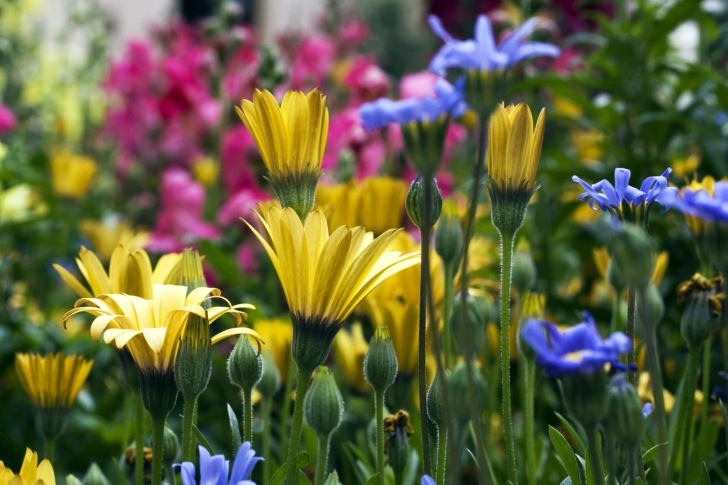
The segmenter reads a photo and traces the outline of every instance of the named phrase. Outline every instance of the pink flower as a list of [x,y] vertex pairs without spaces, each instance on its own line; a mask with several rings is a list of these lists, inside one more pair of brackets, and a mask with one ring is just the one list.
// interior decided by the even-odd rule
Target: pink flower
[[421,98],[427,96],[436,96],[434,89],[434,84],[439,77],[429,71],[423,71],[407,75],[402,78],[399,85],[400,95],[401,99],[412,98]]
[[357,46],[366,40],[369,36],[369,28],[363,22],[356,20],[350,20],[343,23],[339,28],[337,32],[337,36],[342,47],[347,48],[352,48]]
[[16,118],[13,112],[9,108],[5,106],[0,104],[0,135],[11,131],[15,128],[16,124]]
[[330,38],[322,34],[313,34],[303,39],[296,50],[290,70],[290,75],[291,89],[305,89],[307,83],[313,86],[321,85],[332,70],[336,54],[336,49],[334,44]]
[[258,267],[258,261],[259,255],[257,250],[258,246],[250,243],[251,242],[245,242],[239,246],[237,253],[237,263],[244,274],[251,275],[257,273]]
[[215,239],[219,238],[219,233],[215,227],[202,221],[202,212],[206,195],[203,187],[192,179],[187,171],[179,168],[170,168],[163,173],[160,191],[161,195],[161,209],[157,217],[156,226],[152,233],[147,247],[150,251],[161,252],[179,251],[200,239]]
[[366,56],[357,56],[352,62],[350,67],[343,79],[343,84],[351,89],[357,101],[362,102],[376,99],[385,95],[389,89],[390,84],[387,74],[375,64],[374,60]]
[[217,223],[225,227],[238,222],[240,217],[247,218],[251,217],[251,210],[257,208],[258,202],[266,201],[270,199],[270,195],[261,189],[257,188],[252,188],[248,189],[243,189],[238,192],[226,202],[220,209],[217,215]]
[[253,45],[247,45],[242,47],[226,65],[223,86],[227,98],[235,100],[251,98],[253,91],[257,84],[258,71],[261,59],[257,48]]
[[235,193],[242,189],[258,187],[257,174],[251,161],[260,156],[253,139],[244,125],[240,123],[235,127],[228,130],[223,134],[221,155],[223,183],[229,194]]

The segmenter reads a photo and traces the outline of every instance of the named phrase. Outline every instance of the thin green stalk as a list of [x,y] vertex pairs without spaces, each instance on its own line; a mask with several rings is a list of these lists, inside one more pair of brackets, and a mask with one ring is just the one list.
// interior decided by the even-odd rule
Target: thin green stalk
[[597,435],[598,433],[596,425],[591,425],[586,427],[588,442],[588,452],[590,456],[592,474],[593,478],[593,483],[596,485],[604,485],[604,478],[601,469],[601,460],[598,448],[598,440]]
[[[605,458],[607,464],[608,484],[611,485],[619,485],[616,479],[617,469],[617,456],[616,443],[614,439],[607,436],[606,442],[606,446],[604,450]],[[631,473],[635,473],[632,470]],[[630,458],[633,459],[633,456]],[[630,452],[631,455],[631,449]]]
[[445,368],[450,368],[453,362],[451,337],[449,329],[449,318],[451,311],[453,302],[454,280],[454,271],[455,267],[453,263],[444,264],[444,285],[443,308],[442,318],[443,320],[443,330],[444,364]]
[[136,418],[135,441],[135,484],[139,485],[143,484],[144,474],[144,464],[145,460],[144,455],[144,427],[145,411],[140,391],[135,392],[136,408]]
[[176,483],[176,479],[173,467],[170,464],[169,466],[165,466],[165,471],[167,478],[167,480],[169,484],[174,484]]
[[[469,399],[471,418],[471,422],[473,426],[473,432],[477,447],[476,454],[476,458],[479,470],[478,479],[480,485],[484,485],[488,484],[489,476],[487,472],[487,458],[485,455],[485,449],[484,434],[482,430],[482,423],[481,419],[482,413],[482,408],[475,398],[478,394],[474,392],[469,394]],[[475,389],[474,370],[474,363],[470,361],[466,363],[467,378],[470,389]]]
[[263,462],[263,484],[267,484],[270,480],[271,468],[270,450],[271,446],[271,399],[263,399],[263,426],[262,449],[262,456],[267,459]]
[[[635,340],[635,326],[636,304],[636,288],[630,285],[628,289],[628,309],[626,333],[631,342],[634,344]],[[628,379],[629,383],[636,387],[637,385],[637,376],[634,370],[635,360],[634,346],[633,344],[628,352]]]
[[379,481],[380,485],[384,485],[385,481],[384,472],[385,463],[384,442],[384,392],[377,392],[376,389],[374,393],[375,401],[375,421],[376,429],[377,451],[377,472],[379,475]]
[[676,468],[678,455],[683,444],[685,424],[688,413],[688,408],[687,403],[688,399],[686,390],[691,387],[691,380],[696,371],[692,368],[695,360],[695,351],[690,351],[686,368],[683,375],[681,392],[680,397],[680,404],[677,416],[675,431],[675,436],[674,443],[670,443],[670,475],[672,476]]
[[152,485],[160,485],[162,480],[163,463],[164,437],[165,424],[166,418],[161,419],[157,418],[152,420],[153,439],[152,444]]
[[514,245],[514,235],[502,234],[501,239],[502,260],[501,277],[500,320],[500,349],[502,393],[502,405],[504,436],[507,459],[508,476],[510,481],[515,485],[518,483],[514,436],[512,418],[510,364],[510,311],[512,264]]
[[297,376],[296,399],[295,401],[292,425],[288,447],[287,464],[287,484],[298,484],[298,479],[299,471],[296,466],[296,460],[300,445],[300,441],[303,427],[303,412],[305,395],[307,394],[309,381],[312,373],[297,369]]
[[[664,394],[662,382],[662,375],[659,358],[659,350],[657,346],[657,340],[654,322],[643,322],[645,333],[645,340],[647,359],[647,365],[649,370],[654,402],[654,412],[656,428],[657,443],[662,444],[667,443],[667,437],[665,415]],[[667,447],[665,445],[658,447],[658,473],[659,479],[658,483],[662,485],[668,485],[668,464]]]
[[445,481],[447,466],[447,457],[448,435],[447,429],[444,425],[442,430],[438,429],[438,438],[437,447],[438,451],[436,485],[444,485]]
[[55,455],[55,438],[45,438],[45,458],[49,460],[51,463],[54,461]]
[[290,417],[291,406],[292,400],[291,396],[295,382],[295,376],[297,371],[295,362],[293,359],[289,359],[286,382],[284,390],[283,403],[281,411],[280,428],[279,434],[280,438],[280,454],[279,459],[282,461],[288,454],[288,441],[283,438],[288,435],[288,425]]
[[[631,452],[631,449],[629,454],[628,452],[628,464],[629,470],[628,474],[629,478],[629,485],[636,485],[635,462],[635,454]],[[642,483],[647,483],[643,481]]]
[[194,441],[192,437],[192,431],[194,411],[197,399],[189,399],[185,397],[184,400],[183,419],[182,430],[182,462],[193,461],[194,451]]
[[622,331],[621,311],[621,307],[622,295],[620,291],[613,290],[614,295],[612,305],[612,316],[610,328],[612,334],[613,333],[618,331]]
[[246,441],[252,443],[253,436],[252,429],[252,388],[244,391],[243,392],[243,441]]
[[315,485],[323,485],[325,480],[330,442],[330,434],[327,436],[318,436],[317,459],[315,478]]
[[[693,437],[693,415],[695,391],[697,383],[699,365],[700,347],[695,347],[690,349],[690,356],[686,373],[687,378],[683,392],[683,399],[681,399],[681,408],[684,407],[685,412],[681,414],[684,420],[683,422],[678,422],[678,426],[682,424],[684,430],[682,440],[678,440],[678,449],[680,441],[682,441],[682,459],[681,478],[680,483],[687,484],[687,474],[689,459],[689,455]],[[678,427],[678,431],[682,428]]]
[[[424,206],[420,228],[421,242],[420,298],[419,305],[418,373],[418,387],[420,403],[426,403],[427,390],[426,363],[427,339],[427,301],[429,281],[430,226],[431,206],[433,202],[433,185],[431,177],[424,177],[422,182],[424,193]],[[426,405],[421,405],[420,410],[420,424],[422,440],[424,469],[426,474],[431,475],[431,462],[429,430],[429,420]]]
[[712,337],[709,337],[704,344],[702,368],[702,381],[701,386],[704,399],[701,404],[700,421],[700,426],[701,434],[706,428],[708,419],[709,403],[707,396],[710,396],[711,391],[710,386],[710,376],[711,354]]
[[535,377],[535,360],[524,356],[522,360],[524,372],[524,428],[526,449],[527,469],[527,478],[529,485],[536,485],[536,479],[538,464],[536,460],[535,443],[534,401]]

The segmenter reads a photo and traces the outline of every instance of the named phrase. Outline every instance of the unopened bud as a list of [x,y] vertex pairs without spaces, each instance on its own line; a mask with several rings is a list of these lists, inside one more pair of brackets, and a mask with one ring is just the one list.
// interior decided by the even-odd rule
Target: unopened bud
[[397,373],[398,365],[395,351],[388,330],[386,326],[378,326],[369,344],[369,348],[364,360],[364,376],[367,381],[377,393],[381,393],[391,386],[395,380]]
[[450,331],[457,348],[467,359],[471,359],[475,355],[482,344],[485,336],[486,315],[483,310],[483,306],[474,298],[468,294],[464,304],[460,293],[455,298],[453,304],[452,311],[449,322]]
[[515,252],[513,262],[513,268],[512,283],[513,287],[519,295],[523,295],[532,289],[536,281],[536,268],[530,252],[526,248],[518,247]]
[[454,264],[458,261],[462,249],[463,239],[462,229],[458,215],[458,210],[456,202],[452,199],[444,199],[442,213],[434,237],[435,249],[445,265]]
[[66,485],[85,485],[84,483],[73,475],[68,475],[66,479]]
[[[109,481],[104,474],[97,464],[94,461],[90,466],[82,480],[83,485],[110,485]],[[67,480],[67,484],[73,483]]]
[[178,437],[170,427],[165,426],[164,430],[163,445],[163,456],[162,460],[165,465],[169,467],[175,462],[179,453],[180,446],[179,445]]
[[[428,417],[440,430],[444,430],[445,422],[443,404],[443,393],[441,380],[443,376],[438,372],[432,382],[428,391],[426,400],[427,406]],[[450,372],[447,370],[443,370],[445,373],[445,380],[449,377]]]
[[653,243],[645,231],[639,227],[629,223],[623,223],[612,235],[609,242],[609,250],[611,257],[612,270],[618,272],[620,278],[625,284],[635,286],[638,290],[647,287],[651,281],[655,260]]
[[607,433],[612,433],[617,442],[623,443],[628,449],[640,443],[643,432],[645,421],[643,415],[642,404],[636,389],[628,383],[623,374],[618,374],[612,378],[608,389],[607,406],[607,413],[605,426]]
[[260,392],[264,399],[270,399],[279,389],[281,385],[281,379],[280,374],[275,364],[275,361],[270,352],[264,349],[261,354],[263,358],[263,374],[260,380],[256,385],[256,389]]
[[470,400],[474,400],[478,409],[482,409],[485,403],[487,396],[487,382],[481,373],[475,368],[471,369],[473,380],[472,386],[469,381],[466,363],[460,362],[450,375],[448,380],[449,392],[454,398],[452,400],[452,415],[459,423],[463,424],[472,419]]
[[448,116],[441,116],[433,120],[416,121],[408,123],[401,124],[401,130],[405,143],[406,151],[409,158],[419,173],[423,175],[432,177],[436,173],[441,161],[444,149],[445,141],[449,120]]
[[[395,476],[400,476],[403,474],[408,462],[410,454],[409,436],[413,434],[414,431],[410,423],[409,415],[406,411],[400,410],[396,414],[385,417],[383,425],[384,430],[388,437],[385,444],[385,452],[387,456],[388,463],[394,472]],[[376,425],[382,425],[380,422]]]
[[182,336],[174,368],[175,380],[180,391],[186,399],[196,399],[208,386],[212,370],[212,356],[209,324],[206,318],[191,314],[186,325]]
[[319,437],[326,438],[338,427],[341,421],[344,409],[343,399],[335,381],[334,377],[326,366],[320,366],[316,372],[310,389],[306,395],[304,402],[304,415],[308,424],[316,433]]
[[680,284],[677,290],[679,303],[684,305],[680,326],[681,333],[689,347],[699,347],[709,338],[711,333],[720,323],[725,297],[722,278],[718,277],[709,280],[697,273],[691,279]]
[[617,296],[621,295],[623,291],[627,288],[627,284],[625,282],[616,265],[610,260],[607,266],[606,270],[606,274],[607,280],[609,284],[614,290]]
[[646,325],[656,325],[663,319],[665,308],[663,298],[656,286],[650,283],[646,288],[637,292],[636,311],[638,320],[643,327]]
[[262,356],[258,355],[247,336],[241,334],[228,360],[228,373],[231,383],[235,385],[248,394],[261,378],[263,373],[263,363]]
[[590,374],[577,373],[564,375],[562,381],[565,402],[569,410],[578,421],[586,428],[594,426],[602,420],[606,411],[608,386],[609,382],[607,375],[603,370],[599,369]]
[[[422,222],[424,218],[425,201],[424,186],[419,175],[412,183],[409,189],[406,200],[406,210],[410,219],[418,228],[422,229]],[[435,178],[432,179],[433,191],[432,202],[429,213],[429,226],[431,227],[436,223],[440,216],[442,209],[442,197]]]

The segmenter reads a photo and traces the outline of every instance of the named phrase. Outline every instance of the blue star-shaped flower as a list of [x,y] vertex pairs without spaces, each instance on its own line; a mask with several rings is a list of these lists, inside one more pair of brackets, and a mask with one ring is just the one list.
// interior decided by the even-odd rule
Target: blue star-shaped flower
[[677,203],[677,207],[684,213],[698,218],[708,222],[717,222],[728,223],[728,180],[714,183],[712,196],[707,190],[703,189],[697,191],[690,189],[684,189],[680,196]]
[[[225,459],[224,455],[212,455],[203,447],[199,445],[199,457],[200,485],[256,485],[253,481],[247,480],[258,461],[263,461],[264,457],[256,457],[250,442],[244,442],[238,450],[233,466],[232,472],[228,481],[229,461]],[[183,485],[197,485],[195,478],[196,471],[195,466],[191,461],[173,465],[179,467]]]

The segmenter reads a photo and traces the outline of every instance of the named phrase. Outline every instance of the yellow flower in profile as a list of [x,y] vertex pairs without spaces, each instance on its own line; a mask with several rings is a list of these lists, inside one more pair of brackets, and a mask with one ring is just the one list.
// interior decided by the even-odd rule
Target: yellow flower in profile
[[51,408],[56,407],[70,409],[86,379],[93,365],[93,360],[87,360],[78,355],[66,355],[59,353],[46,355],[19,353],[15,353],[15,366],[23,388],[30,398],[34,406],[41,408]]
[[0,485],[55,485],[56,483],[53,468],[49,460],[45,459],[38,465],[38,454],[26,447],[26,451],[20,472],[16,475],[0,461]]
[[328,131],[329,117],[326,100],[319,90],[315,89],[306,95],[299,91],[288,91],[279,105],[272,93],[256,89],[252,101],[242,100],[241,107],[236,110],[255,142],[269,172],[269,179],[284,207],[292,207],[303,221],[314,205],[315,188],[321,173],[321,164],[325,149]]
[[216,181],[219,174],[219,163],[211,157],[207,156],[203,156],[194,160],[192,164],[192,171],[194,178],[204,186],[209,187]]
[[358,213],[358,223],[376,234],[380,234],[390,229],[395,229],[401,227],[408,186],[403,180],[390,177],[383,176],[381,177],[369,177],[362,182]]
[[524,103],[506,106],[502,104],[497,106],[490,119],[487,159],[488,174],[493,183],[502,190],[511,189],[530,192],[534,186],[540,157],[545,125],[545,109],[541,109],[534,129],[533,117],[529,106]]
[[358,185],[353,181],[345,183],[330,185],[318,185],[316,192],[316,200],[315,209],[320,210],[326,217],[329,228],[335,229],[341,226],[348,226],[353,227],[358,224],[358,210],[361,190]]
[[293,328],[289,317],[264,320],[255,320],[253,327],[266,344],[265,348],[271,353],[282,380],[285,381],[287,376],[291,354],[291,344],[293,336]]
[[[712,198],[714,195],[714,191],[715,179],[709,175],[704,177],[700,182],[695,178],[692,182],[681,189],[680,194],[681,196],[685,190],[690,190],[697,192],[704,189]],[[685,214],[685,218],[688,226],[693,236],[703,236],[708,232],[709,223],[697,217],[691,215]]]
[[334,337],[349,314],[378,284],[400,271],[416,264],[419,260],[419,253],[402,254],[398,251],[388,251],[389,244],[399,231],[390,229],[376,238],[362,227],[339,227],[330,234],[324,215],[318,211],[311,212],[303,223],[291,208],[279,209],[259,206],[258,217],[268,236],[269,242],[246,221],[267,252],[280,279],[292,317],[294,333],[292,354],[300,369],[310,373],[325,360]]
[[138,249],[143,249],[149,239],[149,234],[145,231],[136,231],[124,221],[117,217],[111,217],[102,221],[92,220],[83,220],[79,225],[79,229],[84,236],[90,240],[96,253],[104,260],[110,259],[114,251],[120,244],[125,246],[127,250],[132,252]]
[[204,319],[210,324],[222,316],[229,313],[235,318],[236,326],[225,330],[210,338],[213,344],[232,335],[241,334],[249,335],[260,341],[260,336],[252,330],[240,326],[247,316],[241,309],[255,309],[251,304],[241,304],[233,306],[212,307],[206,310],[201,305],[210,299],[220,297],[220,291],[214,288],[200,287],[193,290],[187,295],[187,286],[153,284],[152,299],[125,294],[102,294],[95,298],[82,298],[77,301],[75,307],[64,315],[64,321],[77,313],[90,313],[96,317],[91,326],[90,332],[93,339],[98,341],[103,337],[106,343],[114,342],[118,349],[127,348],[138,368],[144,373],[157,372],[163,374],[172,371],[182,335],[187,324],[189,315],[196,315]]
[[[638,394],[642,402],[645,403],[649,402],[654,404],[654,395],[652,391],[652,387],[650,381],[651,377],[649,372],[641,372],[639,375],[637,388]],[[667,390],[663,388],[663,397],[665,412],[670,413],[674,407],[675,401],[675,397]],[[700,391],[696,391],[696,395]]]
[[371,317],[375,326],[387,326],[397,358],[398,366],[398,374],[405,377],[412,377],[417,373],[418,365],[418,348],[419,328],[417,324],[419,312],[419,300],[405,302],[395,297],[387,301],[377,304],[376,310]]
[[137,296],[147,299],[152,299],[152,284],[157,283],[161,284],[173,282],[179,269],[182,254],[172,253],[162,256],[153,271],[149,257],[141,248],[130,253],[124,245],[119,245],[112,254],[108,274],[97,256],[82,246],[76,262],[80,271],[90,288],[90,291],[75,277],[68,270],[57,264],[52,265],[67,285],[82,298],[89,298],[105,294],[114,294],[123,293]]
[[695,172],[700,165],[700,158],[696,155],[690,155],[689,157],[676,159],[674,159],[671,166],[673,170],[673,174],[678,177],[687,177]]
[[364,337],[361,324],[357,322],[351,326],[351,332],[343,331],[339,332],[334,340],[334,358],[342,371],[350,387],[359,392],[366,393],[369,388],[369,386],[364,377],[363,368],[364,360],[369,347],[367,342]]
[[82,198],[86,193],[97,171],[97,165],[95,161],[88,157],[76,155],[67,151],[63,151],[53,155],[50,162],[53,188],[54,192],[59,196],[77,199]]

